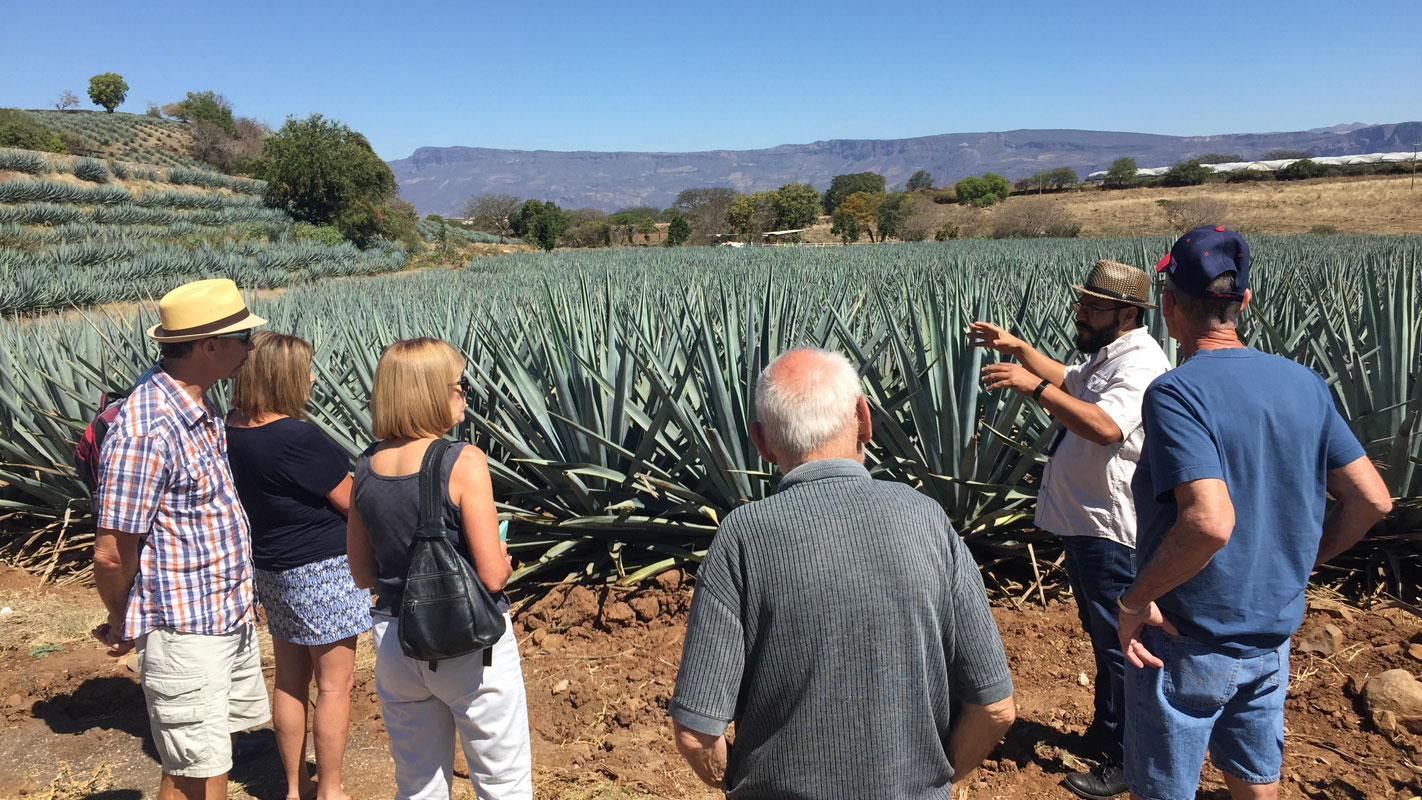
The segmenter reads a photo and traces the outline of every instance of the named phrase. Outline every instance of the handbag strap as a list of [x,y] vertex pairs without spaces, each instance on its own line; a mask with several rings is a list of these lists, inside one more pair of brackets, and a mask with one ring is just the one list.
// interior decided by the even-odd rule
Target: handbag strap
[[441,468],[444,456],[451,444],[448,440],[437,438],[428,447],[423,457],[419,480],[420,505],[418,522],[415,534],[415,539],[440,539],[448,537],[443,517],[443,483],[440,479]]

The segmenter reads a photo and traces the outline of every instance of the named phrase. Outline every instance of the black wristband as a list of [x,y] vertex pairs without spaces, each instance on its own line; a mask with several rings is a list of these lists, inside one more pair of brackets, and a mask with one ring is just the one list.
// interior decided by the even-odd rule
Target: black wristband
[[1040,402],[1041,393],[1050,385],[1050,381],[1044,378],[1039,385],[1034,390],[1031,394],[1032,400]]

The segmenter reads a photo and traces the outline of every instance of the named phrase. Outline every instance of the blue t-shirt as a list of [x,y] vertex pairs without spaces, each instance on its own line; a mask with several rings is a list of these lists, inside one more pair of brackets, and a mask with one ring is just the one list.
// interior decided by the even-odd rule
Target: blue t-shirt
[[333,508],[325,497],[347,476],[350,464],[347,454],[310,423],[292,418],[284,418],[253,428],[227,427],[228,456],[239,497],[251,523],[253,560],[257,568],[269,571],[282,571],[346,554],[346,518]]
[[1236,516],[1231,539],[1198,574],[1156,601],[1163,614],[1186,636],[1243,656],[1276,649],[1298,628],[1305,608],[1304,591],[1319,549],[1325,506],[1326,473],[1364,456],[1364,451],[1338,413],[1322,377],[1293,361],[1248,348],[1197,351],[1182,365],[1152,381],[1143,400],[1145,446],[1132,484],[1138,519],[1138,565],[1147,565],[1176,518],[1175,486],[1194,480],[1214,478],[1225,482]]

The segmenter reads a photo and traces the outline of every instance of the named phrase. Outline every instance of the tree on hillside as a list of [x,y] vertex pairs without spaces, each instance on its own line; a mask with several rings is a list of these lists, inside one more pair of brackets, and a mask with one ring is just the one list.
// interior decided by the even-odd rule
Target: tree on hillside
[[230,105],[225,98],[211,90],[199,92],[188,92],[184,100],[163,107],[164,113],[185,122],[206,122],[216,125],[230,136],[236,135],[237,131]]
[[1006,199],[1011,190],[1010,183],[1002,176],[995,173],[986,173],[981,177],[968,177],[955,184],[955,193],[960,204],[978,207],[989,206]]
[[109,72],[91,77],[88,95],[95,104],[105,109],[108,113],[112,113],[118,105],[122,104],[125,98],[129,87],[120,74]]
[[511,218],[523,205],[523,199],[511,195],[490,193],[473,196],[467,201],[462,212],[463,216],[480,231],[499,236],[508,237],[513,235],[513,229],[511,225]]
[[392,171],[373,151],[365,137],[339,122],[314,113],[306,119],[288,118],[280,129],[263,142],[261,175],[267,182],[266,198],[269,205],[285,209],[298,221],[334,225],[349,239],[363,247],[379,235],[403,239],[408,232],[390,228],[404,218],[399,214],[390,214],[397,196],[397,186]]
[[690,237],[692,229],[688,221],[680,213],[676,213],[671,219],[664,244],[671,247],[680,246]]
[[1169,169],[1164,177],[1164,184],[1168,186],[1189,186],[1203,184],[1212,173],[1210,169],[1202,164],[1199,159],[1190,159],[1190,160],[1178,162]]
[[852,194],[860,192],[882,195],[885,191],[885,177],[871,172],[847,174],[834,176],[828,189],[823,196],[822,205],[826,214],[832,215],[839,204]]
[[1133,158],[1123,157],[1113,161],[1103,181],[1103,187],[1109,189],[1122,189],[1134,186],[1139,182],[1137,165]]
[[67,147],[59,135],[38,126],[29,114],[16,109],[0,109],[0,147],[5,147],[59,153],[68,153]]
[[910,192],[931,189],[932,187],[932,176],[927,170],[919,169],[911,176],[906,185],[906,190]]
[[635,226],[643,220],[650,220],[655,221],[662,211],[657,207],[643,206],[623,208],[608,215],[608,221],[615,225],[623,225],[631,223]]
[[61,95],[56,105],[56,109],[63,110],[75,107],[81,103],[79,99],[71,90],[65,90]]
[[901,238],[906,224],[917,208],[912,195],[906,192],[891,193],[883,197],[878,206],[875,216],[875,222],[880,241],[888,237]]
[[1059,189],[1069,186],[1073,186],[1079,183],[1079,176],[1074,170],[1068,167],[1060,167],[1050,171],[1048,179],[1050,183]]
[[778,229],[794,229],[810,227],[817,220],[820,207],[819,195],[810,184],[798,183],[787,183],[777,189],[773,198],[774,226]]

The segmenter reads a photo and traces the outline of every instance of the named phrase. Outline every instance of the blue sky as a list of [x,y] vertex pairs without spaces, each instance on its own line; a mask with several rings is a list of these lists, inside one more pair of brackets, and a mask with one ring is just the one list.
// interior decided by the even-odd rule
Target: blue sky
[[1415,25],[1420,2],[1212,2],[839,2],[595,3],[577,2],[383,3],[351,2],[27,2],[0,0],[5,52],[0,70],[0,106],[50,107],[65,88],[85,100],[89,76],[109,70],[123,74],[131,89],[121,110],[142,113],[149,102],[170,103],[191,90],[216,89],[231,101],[237,113],[279,125],[285,117],[319,111],[365,133],[382,158],[403,158],[420,146],[462,145],[520,149],[676,151],[753,148],[836,138],[885,138],[1024,128],[1079,128],[1187,135],[1303,129],[1352,122],[1395,122],[1422,119],[1422,47],[1406,31]]

